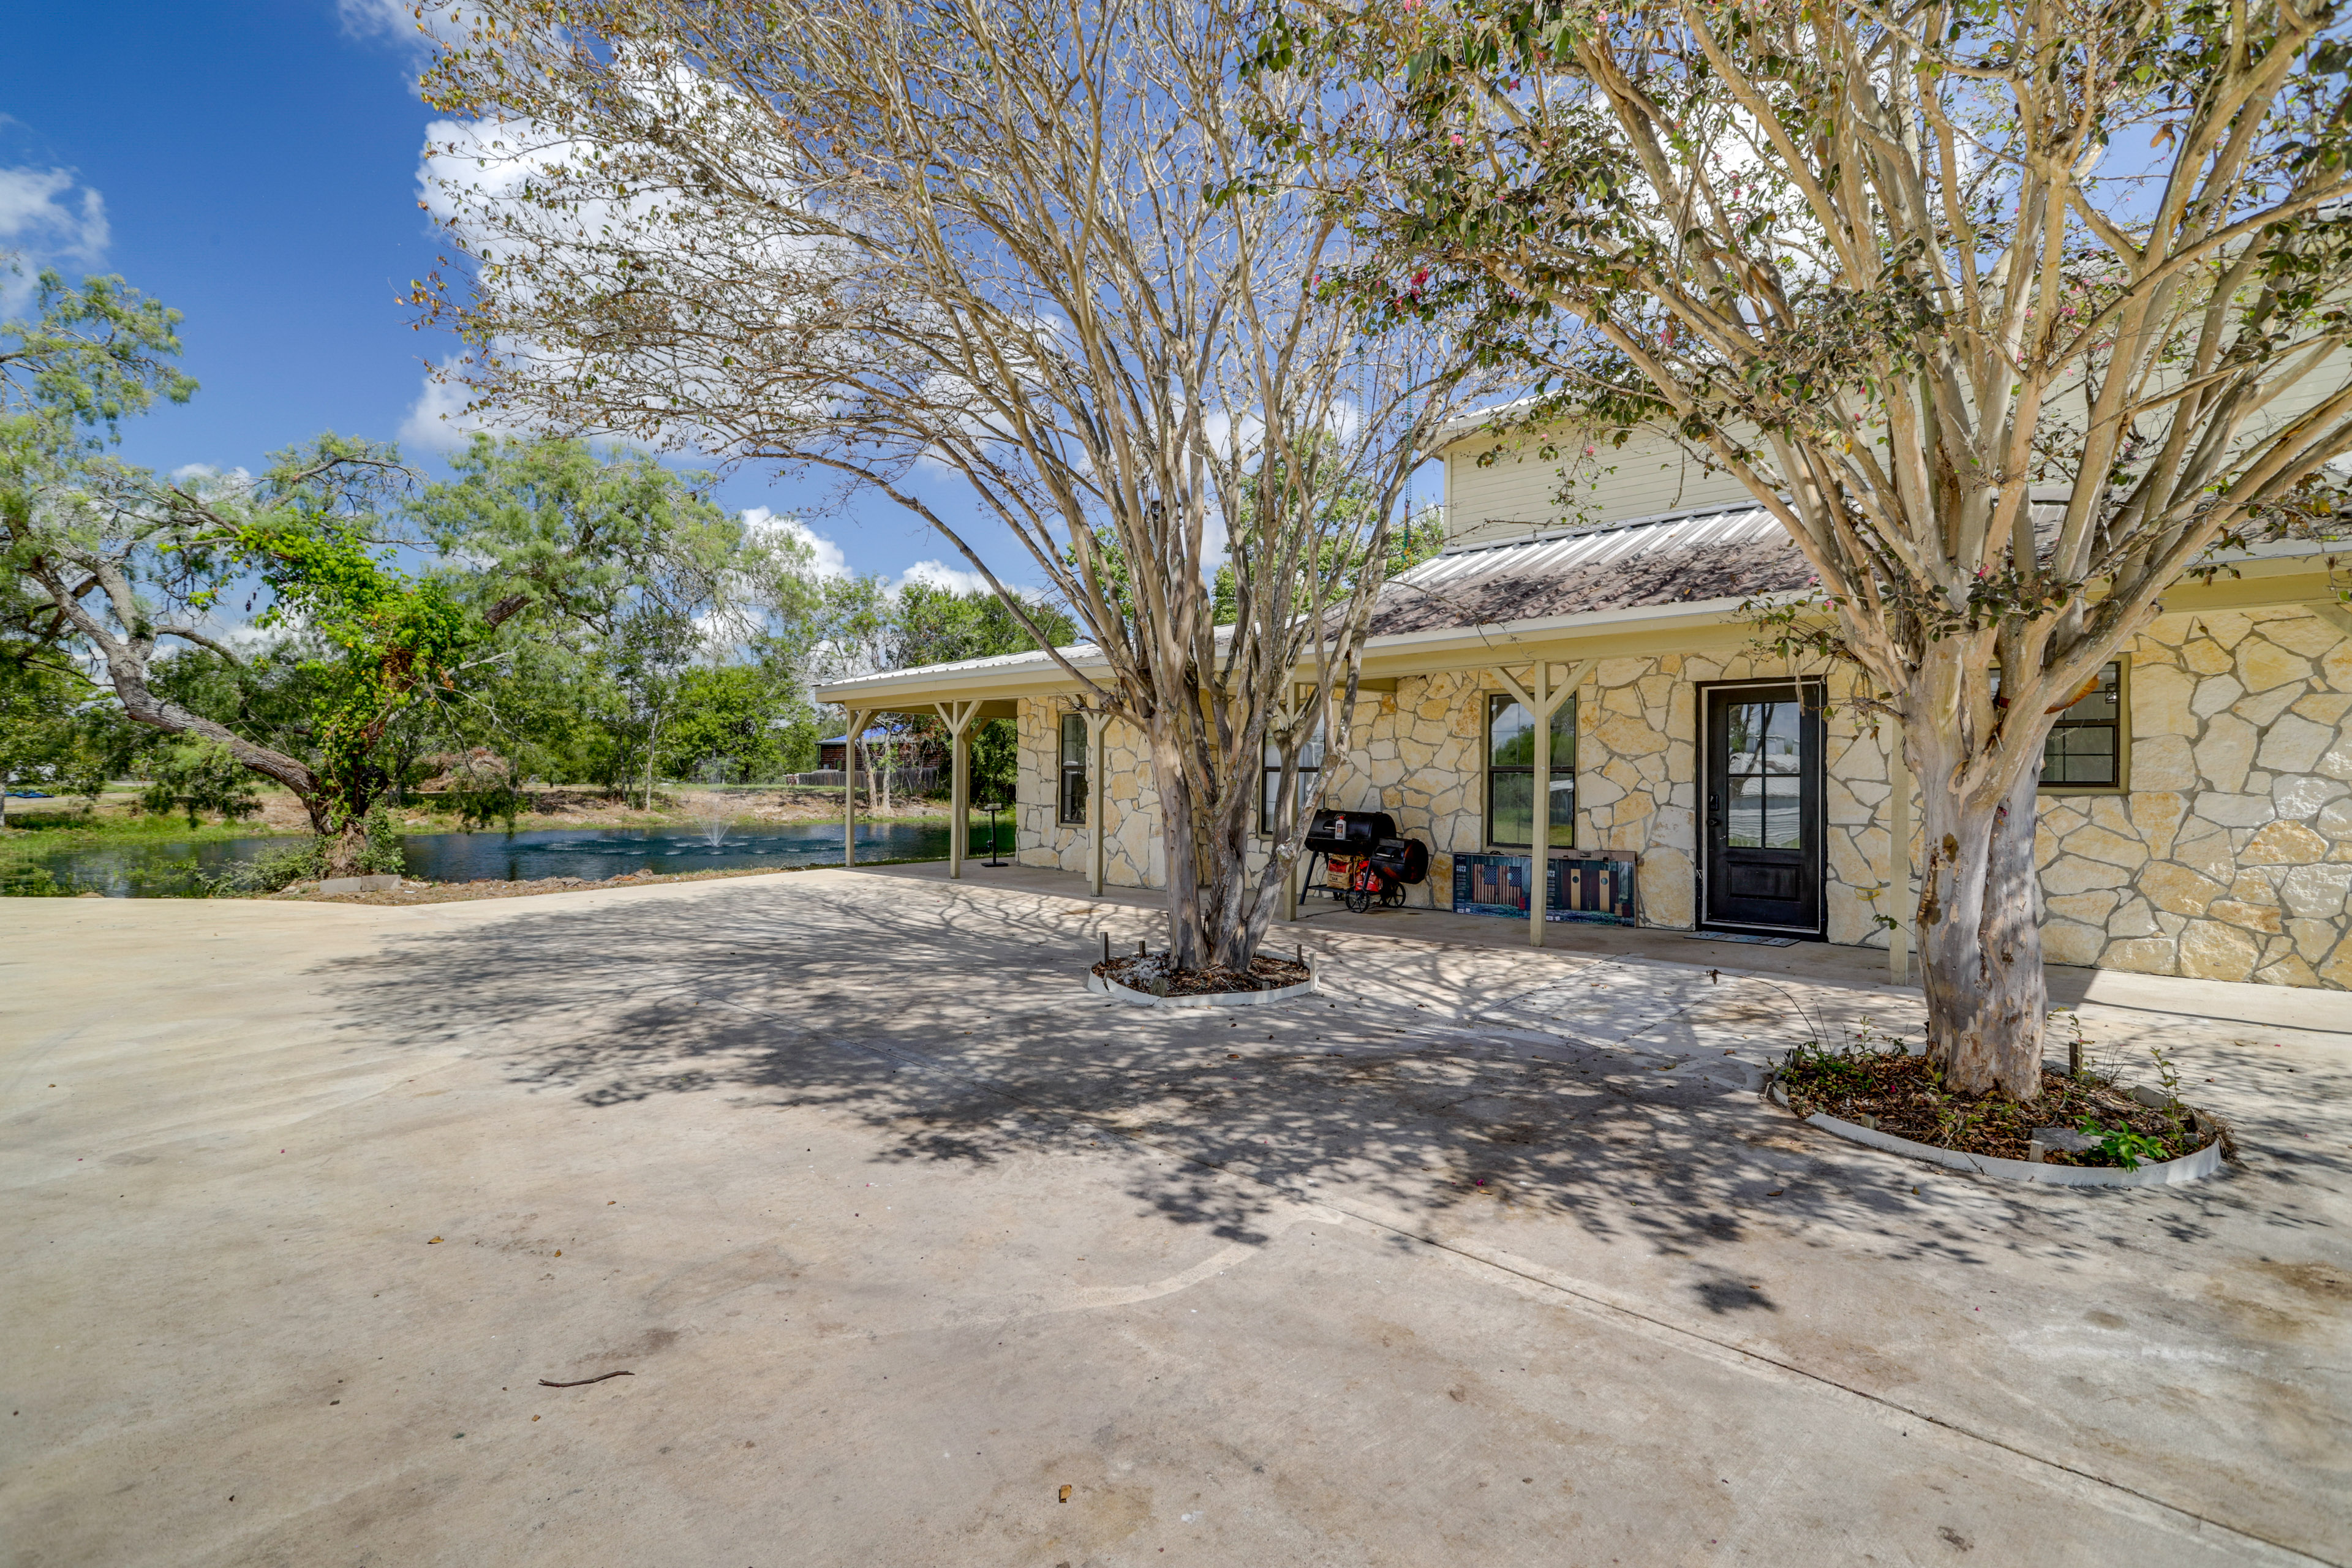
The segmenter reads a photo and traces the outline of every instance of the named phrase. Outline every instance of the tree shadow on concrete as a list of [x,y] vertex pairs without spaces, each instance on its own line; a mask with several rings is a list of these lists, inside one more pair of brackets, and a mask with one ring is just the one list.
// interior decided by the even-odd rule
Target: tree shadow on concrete
[[[789,1105],[853,1118],[880,1138],[882,1161],[979,1167],[1045,1150],[1131,1141],[1133,1196],[1170,1221],[1243,1242],[1263,1240],[1270,1215],[1304,1199],[1344,1200],[1432,1224],[1482,1215],[1562,1220],[1587,1237],[1699,1259],[1767,1225],[1795,1234],[1864,1236],[1879,1256],[1972,1262],[2003,1247],[2074,1259],[2147,1235],[2127,1193],[1992,1191],[1967,1215],[1916,1197],[1923,1169],[1803,1128],[1754,1093],[1751,1074],[1693,1053],[1709,1037],[1686,984],[1659,1003],[1660,1023],[1620,1047],[1580,1037],[1573,1022],[1503,1030],[1475,1021],[1497,994],[1559,982],[1559,964],[1532,977],[1496,952],[1392,944],[1363,983],[1297,1005],[1233,1012],[1140,1009],[1080,989],[1106,931],[1118,949],[1159,930],[1150,911],[877,878],[729,889],[725,895],[667,900],[595,897],[407,938],[338,979],[354,1028],[419,1043],[457,1038],[501,1062],[518,1084],[606,1108],[671,1094],[708,1094],[736,1109]],[[2200,1239],[2231,1207],[2269,1205],[2274,1226],[2326,1223],[2299,1203],[2315,1174],[2343,1189],[2343,1158],[2310,1150],[2293,1185],[2221,1181],[2172,1194],[2164,1226],[2179,1240]],[[1767,1306],[1729,1273],[1701,1298],[1715,1313]],[[2352,1098],[2328,1082],[2338,1116]]]

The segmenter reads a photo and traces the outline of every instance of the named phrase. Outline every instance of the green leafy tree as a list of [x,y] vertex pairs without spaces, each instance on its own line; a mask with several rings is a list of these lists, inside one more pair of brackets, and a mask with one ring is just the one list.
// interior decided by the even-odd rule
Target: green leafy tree
[[662,770],[670,777],[695,777],[708,762],[720,763],[733,778],[751,780],[795,769],[795,764],[814,761],[816,727],[803,702],[758,666],[695,667],[683,672],[676,710],[663,742]]
[[1313,80],[1338,119],[1318,127],[1259,119],[1275,166],[1318,170],[1328,211],[1380,251],[1348,279],[1363,309],[1402,323],[1466,309],[1478,350],[1521,368],[1533,430],[1647,431],[1740,482],[1784,526],[1820,584],[1816,612],[1787,627],[1788,643],[1850,663],[1869,712],[1896,720],[1922,792],[1926,862],[1917,917],[1932,1054],[1956,1089],[2038,1095],[2046,1000],[2036,919],[2035,790],[2045,738],[2057,717],[2214,548],[2338,515],[2346,497],[2328,467],[2352,448],[2352,77],[2342,7],[2285,2],[1876,6],[1858,0],[1408,0],[1339,9],[1281,4],[1259,41],[1258,66],[1275,79]]
[[319,828],[334,842],[327,853],[330,875],[343,874],[364,852],[367,812],[391,789],[397,774],[382,752],[386,731],[424,692],[454,690],[469,655],[492,628],[528,603],[513,594],[480,615],[470,613],[445,580],[413,578],[392,566],[387,550],[372,543],[367,531],[382,515],[383,477],[397,471],[393,452],[324,437],[309,452],[289,455],[274,467],[269,502],[245,514],[226,513],[237,551],[273,596],[254,623],[264,628],[299,626],[319,650],[307,671],[316,678],[310,717],[313,787],[326,805]]
[[257,815],[260,808],[250,771],[224,745],[202,737],[184,735],[164,738],[149,748],[138,763],[148,780],[140,798],[143,809],[158,816],[182,810],[191,829],[198,826],[201,814],[212,813],[231,820]]
[[37,645],[0,646],[0,830],[7,826],[7,791],[36,786],[53,795],[79,795],[93,802],[121,762],[120,747],[99,709],[98,693],[76,672],[53,664]]
[[697,667],[763,636],[761,605],[795,603],[805,571],[805,549],[782,537],[756,538],[709,498],[710,475],[670,470],[647,454],[622,447],[601,455],[583,440],[478,437],[452,465],[456,479],[426,488],[411,509],[426,540],[448,559],[466,562],[469,592],[491,610],[514,601],[529,625],[564,628],[578,678],[597,699],[598,770],[618,789],[639,778],[647,807],[665,758],[683,754],[668,736]]
[[[156,731],[206,741],[295,793],[324,838],[330,869],[341,871],[364,850],[363,816],[384,780],[369,750],[392,714],[428,683],[449,684],[457,653],[472,632],[464,615],[436,584],[414,583],[391,568],[369,539],[400,471],[392,449],[330,437],[277,457],[260,480],[200,475],[172,483],[106,456],[124,416],[191,395],[194,384],[166,363],[177,353],[176,314],[105,278],[74,289],[44,274],[38,320],[0,325],[0,510],[13,597],[26,634],[76,646],[95,659],[128,718]],[[173,648],[200,648],[232,665],[237,656],[208,628],[222,595],[252,575],[278,596],[264,620],[299,610],[323,647],[309,758],[263,743],[162,693],[156,676]],[[478,621],[486,627],[514,610],[496,605]]]

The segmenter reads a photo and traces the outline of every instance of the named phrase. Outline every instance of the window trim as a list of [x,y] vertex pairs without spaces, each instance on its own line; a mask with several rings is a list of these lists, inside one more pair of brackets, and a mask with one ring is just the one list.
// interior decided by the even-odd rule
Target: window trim
[[[1056,780],[1056,820],[1059,826],[1084,826],[1089,789],[1088,771],[1093,763],[1091,740],[1084,714],[1073,710],[1064,710],[1059,716],[1055,732]],[[1082,761],[1074,765],[1067,761],[1066,751],[1069,728],[1073,723],[1080,726]],[[1071,780],[1074,773],[1079,782],[1073,816]]]
[[[2057,797],[2076,795],[2117,796],[2131,794],[2130,762],[2132,744],[2131,716],[2131,657],[2120,651],[2106,662],[2118,666],[2116,731],[2116,782],[2112,784],[2090,784],[2037,780],[2037,795]],[[2055,733],[2057,722],[2053,721],[2052,733]]]
[[[1482,781],[1482,846],[1490,850],[1535,852],[1535,845],[1506,842],[1496,838],[1493,784],[1497,770],[1494,763],[1492,727],[1496,703],[1517,706],[1518,699],[1507,691],[1482,689],[1479,695],[1482,710],[1479,735]],[[1580,762],[1579,696],[1570,693],[1553,715],[1568,714],[1567,737],[1571,756],[1565,771],[1570,786],[1569,843],[1546,845],[1546,853],[1573,853],[1578,847],[1578,778]],[[1511,773],[1526,773],[1532,781],[1532,763],[1527,768],[1507,767],[1499,771]],[[1530,838],[1536,837],[1534,805],[1530,803]],[[1556,766],[1552,775],[1555,780],[1563,775]]]

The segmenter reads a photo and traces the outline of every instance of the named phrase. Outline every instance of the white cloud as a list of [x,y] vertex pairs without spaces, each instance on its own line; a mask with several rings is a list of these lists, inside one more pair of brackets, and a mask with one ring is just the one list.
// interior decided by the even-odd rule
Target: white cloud
[[11,246],[58,257],[97,262],[108,246],[111,236],[100,193],[79,184],[70,170],[17,167],[0,169],[0,239]]
[[469,5],[436,4],[420,17],[416,0],[337,0],[337,10],[346,32],[356,37],[382,37],[422,49],[460,41],[477,13]]
[[779,539],[794,541],[808,552],[810,572],[821,578],[842,578],[850,575],[844,550],[835,542],[814,531],[797,517],[778,514],[764,506],[747,509],[741,516],[747,532],[753,541]]
[[986,578],[977,572],[950,566],[940,560],[932,559],[915,563],[902,574],[899,585],[919,583],[930,586],[961,594],[986,594],[992,592]]
[[471,389],[461,380],[456,379],[458,363],[453,361],[425,375],[419,395],[408,410],[397,436],[405,446],[446,453],[464,449],[477,432],[501,433],[499,426],[467,409]]
[[[111,238],[102,195],[80,183],[69,169],[21,166],[0,168],[0,315],[21,313],[31,295],[34,273],[47,265],[68,264],[89,267],[100,264]],[[10,270],[5,264],[13,260],[22,270]]]

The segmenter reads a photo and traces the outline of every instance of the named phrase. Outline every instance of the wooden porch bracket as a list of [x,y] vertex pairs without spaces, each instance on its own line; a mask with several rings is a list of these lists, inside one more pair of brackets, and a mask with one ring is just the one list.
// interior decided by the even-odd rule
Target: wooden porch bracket
[[949,859],[950,879],[961,879],[969,826],[969,728],[980,715],[982,703],[977,700],[949,700],[933,704],[940,720],[949,730],[950,739],[951,803],[951,831]]
[[1550,721],[1562,704],[1574,697],[1598,660],[1590,658],[1576,665],[1561,684],[1550,685],[1551,661],[1538,660],[1528,668],[1525,684],[1502,665],[1494,667],[1492,671],[1508,693],[1533,716],[1534,729],[1530,838],[1529,900],[1530,945],[1540,949],[1545,945],[1550,821],[1549,816],[1551,770],[1549,739]]

